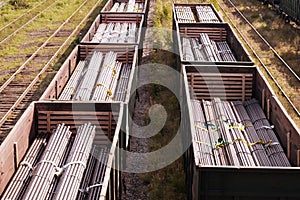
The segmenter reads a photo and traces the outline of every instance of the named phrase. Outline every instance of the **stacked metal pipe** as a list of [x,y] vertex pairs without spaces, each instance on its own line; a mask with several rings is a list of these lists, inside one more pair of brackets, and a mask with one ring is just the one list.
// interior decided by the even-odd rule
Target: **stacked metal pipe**
[[121,26],[120,31],[117,37],[117,42],[120,43],[125,43],[126,41],[128,30],[129,23],[122,23]]
[[255,166],[256,164],[252,154],[251,153],[248,144],[247,140],[246,140],[242,131],[244,131],[241,127],[239,122],[238,122],[230,103],[226,101],[221,101],[220,99],[216,99],[216,100],[220,106],[221,105],[225,111],[226,121],[222,121],[225,126],[231,137],[232,144],[234,147],[236,151],[240,164],[240,165],[245,166]]
[[112,31],[113,33],[114,24],[112,23],[108,23],[110,24],[107,24],[105,31],[104,31],[100,42],[103,43],[108,43],[110,39],[110,35]]
[[186,6],[176,6],[175,9],[177,20],[180,23],[196,23],[196,20],[192,11],[190,7]]
[[109,147],[100,147],[95,145],[93,148],[91,156],[90,156],[86,172],[85,173],[85,177],[80,187],[81,188],[79,194],[78,192],[77,200],[84,200],[88,199],[90,200],[99,199],[101,193],[102,185],[104,180],[106,165],[108,160],[109,154]]
[[91,42],[100,43],[102,39],[104,33],[107,27],[107,24],[105,23],[101,23],[98,27],[91,41]]
[[270,141],[270,143],[265,145],[267,145],[266,152],[269,158],[272,165],[275,166],[290,166],[290,164],[287,157],[284,152],[284,151],[279,142],[273,130],[272,131],[273,127],[270,124],[265,115],[257,100],[256,99],[252,99],[246,102],[245,103],[245,107],[249,115],[255,129],[259,137],[264,141]]
[[196,133],[197,134],[193,136],[193,143],[195,144],[197,153],[198,153],[197,159],[199,159],[199,163],[202,165],[215,165],[215,158],[213,154],[213,150],[211,146],[211,142],[210,135],[206,127],[206,124],[201,105],[201,102],[197,100],[191,100],[193,112],[194,121]]
[[115,101],[125,101],[126,96],[127,92],[131,92],[129,91],[127,91],[129,81],[131,70],[131,65],[123,65],[120,75],[119,82],[118,81],[117,91],[114,98]]
[[[194,38],[192,38],[191,40],[190,38],[191,49],[192,53],[193,52],[195,60],[202,61],[206,61],[207,59],[204,51],[203,50],[202,46],[200,45],[199,44],[198,40]],[[191,50],[186,50],[186,51],[190,51]]]
[[135,23],[110,23],[106,24],[100,24],[94,36],[91,41],[93,42],[102,43],[135,43],[136,41],[137,24]]
[[68,199],[75,199],[77,195],[80,185],[87,163],[92,145],[95,135],[95,130],[96,126],[92,126],[89,122],[89,124],[85,124],[79,127],[69,156],[67,162],[62,169],[64,171],[60,171],[63,173],[56,190],[55,195],[53,199],[57,200],[59,199],[63,200]]
[[[126,96],[129,78],[131,71],[131,65],[127,64],[123,64],[117,61],[117,53],[111,52],[106,53],[103,63],[101,63],[103,58],[98,55],[103,55],[99,52],[94,59],[95,53],[93,55],[88,65],[86,60],[79,63],[59,98],[61,100],[85,100],[108,101],[114,100],[121,101],[125,100]],[[98,65],[100,66],[98,70]]]
[[199,40],[202,45],[203,51],[205,52],[206,58],[209,61],[220,61],[220,56],[214,42],[209,38],[208,34],[202,33],[200,33],[200,37]]
[[129,23],[128,26],[128,34],[126,39],[128,43],[135,43],[136,41],[136,40],[137,24],[135,23]]
[[[184,55],[183,55],[185,59],[193,59],[197,61],[212,61],[210,62],[219,61],[236,61],[236,60],[227,42],[226,41],[216,42],[212,40],[211,41],[207,33],[200,33],[199,38],[199,40],[195,38],[188,38],[182,37],[182,50]],[[193,52],[193,56],[190,56],[190,52]]]
[[230,165],[226,155],[225,149],[223,148],[216,147],[216,143],[218,143],[220,138],[222,137],[220,131],[217,126],[216,123],[213,110],[212,103],[209,101],[204,101],[203,99],[204,112],[206,120],[206,124],[207,128],[210,138],[211,146],[213,149],[213,154],[215,158],[216,165]]
[[12,179],[6,189],[1,199],[3,200],[14,199],[19,199],[23,194],[30,180],[30,175],[32,171],[39,159],[46,145],[47,141],[47,135],[45,134],[41,134],[36,137],[21,163]]
[[236,61],[236,60],[229,46],[226,41],[222,41],[224,42],[217,42],[217,47],[219,51],[220,56],[221,56],[223,61]]
[[135,3],[135,12],[143,12],[144,7],[144,3]]
[[89,100],[93,90],[100,68],[102,61],[102,54],[101,52],[97,52],[95,51],[92,56],[84,75],[83,79],[77,91],[76,92],[74,97],[73,100],[80,100],[82,101]]
[[212,102],[213,113],[215,118],[215,124],[213,124],[217,127],[219,134],[219,136],[218,141],[214,141],[216,142],[216,147],[214,148],[220,148],[223,146],[218,147],[217,145],[221,145],[225,142],[225,146],[223,147],[226,153],[226,158],[230,166],[231,165],[237,166],[242,165],[239,161],[238,154],[239,153],[241,152],[236,151],[236,148],[235,148],[233,143],[228,143],[228,146],[226,143],[228,141],[233,141],[234,139],[234,135],[233,137],[230,133],[229,127],[227,123],[228,121],[224,108],[220,99],[214,99]]
[[23,198],[25,200],[39,200],[46,199],[48,192],[55,177],[57,167],[59,167],[62,163],[63,158],[71,133],[69,129],[70,127],[63,124],[59,124],[56,130],[51,136],[47,146],[43,154],[42,159],[36,166],[33,171],[31,180]]
[[[60,166],[56,168],[56,177],[52,182],[50,186],[49,191],[47,195],[46,199],[53,199],[55,192],[57,186],[59,182],[59,180],[58,176],[60,176],[63,171],[61,167],[62,166]],[[68,143],[66,150],[65,150],[63,158],[61,163],[63,163],[60,165],[64,165],[67,162],[68,156],[72,148],[72,146],[74,142],[74,135],[71,135],[71,136]]]
[[204,23],[218,23],[219,21],[218,17],[216,15],[211,6],[202,5],[200,6],[196,6],[197,15],[199,20],[199,22]]
[[257,166],[271,166],[271,165],[270,161],[262,144],[257,143],[260,139],[256,132],[256,131],[246,110],[242,103],[243,102],[237,101],[231,103],[236,116],[237,116],[237,121],[242,124],[244,125],[244,129],[245,135],[244,133],[245,139],[247,142],[248,140],[250,144],[256,144],[254,145],[249,145],[249,148]]
[[109,42],[113,43],[117,43],[121,32],[121,25],[120,23],[116,23],[115,22],[114,27],[111,33],[110,34]]
[[85,61],[80,61],[76,67],[76,68],[73,72],[73,73],[65,87],[61,94],[60,93],[59,100],[71,100],[73,97],[78,86],[78,84],[80,80],[83,76],[82,75],[83,70],[87,62]]
[[[200,165],[223,165],[246,166],[291,166],[279,142],[263,112],[256,100],[250,100],[245,103],[246,109],[240,101],[234,102],[221,101],[221,100],[217,98],[211,101],[202,101],[202,105],[198,100],[191,100],[193,117],[193,121],[195,125],[195,131],[196,135],[193,136],[194,148],[196,148],[195,157],[196,155]],[[212,159],[208,155],[213,155],[215,163],[211,163]],[[209,146],[212,150],[212,154],[210,153]]]
[[123,2],[122,3],[116,2],[114,4],[110,10],[110,12],[142,12],[144,7],[144,3],[136,3],[135,0],[129,0],[127,3]]
[[120,72],[122,64],[122,63],[116,61],[117,55],[117,54],[113,52],[110,52],[106,54],[101,71],[98,78],[97,82],[95,85],[95,89],[92,98],[92,100],[101,101],[109,100],[113,99],[113,96],[115,93],[116,86],[117,82]]
[[129,0],[126,7],[126,12],[134,12],[135,10],[135,0]]
[[123,3],[120,3],[119,8],[118,6],[117,12],[125,12],[126,3],[125,2],[121,2]]
[[118,9],[120,5],[118,2],[115,2],[111,9],[109,10],[112,12],[117,12]]
[[[182,51],[183,49],[183,58],[188,61],[193,61],[195,59],[194,56],[191,45],[190,40],[184,37],[181,39],[183,40],[182,44],[183,48]],[[194,54],[197,56],[197,53]]]

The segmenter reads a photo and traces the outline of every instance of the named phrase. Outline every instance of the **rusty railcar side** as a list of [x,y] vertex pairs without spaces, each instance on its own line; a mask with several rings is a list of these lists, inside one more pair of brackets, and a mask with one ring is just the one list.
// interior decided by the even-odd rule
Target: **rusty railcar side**
[[[184,130],[188,139],[192,144],[185,154],[185,167],[187,184],[189,199],[264,199],[277,199],[281,198],[294,200],[299,198],[299,184],[297,183],[300,177],[300,131],[283,107],[260,70],[256,67],[242,66],[219,66],[183,65],[182,70],[183,78],[182,82],[183,96],[182,102],[185,106],[183,112],[188,113],[184,119]],[[204,82],[190,77],[198,75],[204,78],[213,74],[220,78],[225,83],[223,89],[225,96],[217,95],[222,99],[226,99],[230,101],[237,100],[244,101],[253,98],[257,99],[265,113],[270,123],[274,125],[274,129],[292,166],[293,167],[269,167],[255,166],[251,167],[235,166],[225,166],[205,165],[198,160],[197,156],[198,152],[192,139],[195,134],[195,127],[191,110],[191,99],[203,99],[210,100],[214,98],[216,92],[215,87],[208,85]],[[197,91],[198,85],[202,88],[210,87],[209,95]],[[225,82],[231,81],[234,86],[239,86],[234,90],[229,87]],[[243,77],[252,77],[246,85]]]
[[108,160],[106,164],[104,180],[101,191],[100,199],[119,199],[121,195],[121,175],[119,170],[121,167],[123,160],[121,150],[125,148],[125,137],[124,124],[125,118],[124,111],[124,105],[121,103],[93,103],[71,102],[33,102],[27,109],[3,143],[1,144],[0,149],[1,156],[0,161],[1,176],[0,189],[0,194],[2,193],[17,169],[16,167],[21,163],[23,157],[33,141],[39,134],[51,134],[57,123],[64,123],[69,126],[72,134],[76,134],[77,128],[84,123],[91,122],[91,124],[96,126],[96,135],[93,143],[102,146],[110,145]]

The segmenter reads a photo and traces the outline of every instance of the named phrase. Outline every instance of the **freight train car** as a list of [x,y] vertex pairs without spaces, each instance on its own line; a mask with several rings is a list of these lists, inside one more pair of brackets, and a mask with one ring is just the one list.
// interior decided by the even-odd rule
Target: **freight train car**
[[112,20],[108,19],[104,16],[98,15],[87,33],[81,41],[81,44],[105,44],[107,43],[111,45],[120,45],[124,44],[129,45],[139,45],[143,42],[142,25],[144,22],[144,16],[142,15],[131,17],[133,16],[126,16],[122,19]]
[[[105,5],[101,11],[100,14],[107,20],[114,21],[119,20],[123,20],[123,19],[128,17],[132,18],[137,17],[143,15],[145,19],[147,19],[147,16],[149,8],[148,0],[109,0]],[[146,20],[145,20],[142,26],[146,26]]]
[[173,20],[175,32],[173,36],[174,40],[175,51],[177,51],[178,58],[180,62],[186,64],[190,63],[197,64],[195,63],[210,64],[215,64],[246,65],[253,65],[253,61],[251,59],[249,55],[233,31],[229,24],[225,23],[211,23],[207,24],[203,23],[199,24],[181,23],[177,23],[177,21]]
[[223,20],[217,12],[215,8],[212,4],[200,3],[202,4],[173,4],[173,14],[174,14],[173,18],[179,23],[216,23],[223,22]]
[[145,19],[145,15],[125,15],[121,18],[112,18],[107,15],[99,14],[84,37],[81,40],[80,44],[85,45],[94,45],[101,44],[121,46],[124,45],[134,45],[138,46],[138,57],[142,56],[143,45],[143,41],[145,33],[145,29],[143,28],[143,24]]
[[[135,106],[135,90],[137,78],[137,69],[136,69],[138,58],[137,46],[133,45],[129,46],[120,45],[122,46],[113,45],[109,46],[105,45],[78,45],[72,52],[60,68],[60,69],[47,88],[40,99],[42,101],[46,100],[58,101],[56,100],[71,101],[69,100],[87,102],[91,101],[96,102],[125,102],[126,117],[126,130],[130,132],[130,123],[129,125],[130,114],[133,110]],[[103,54],[102,61],[98,62],[96,71],[91,71],[92,63],[91,58],[95,51]],[[105,56],[112,52],[116,53],[114,60],[110,60],[110,63],[105,63]],[[127,136],[127,145],[130,139]],[[118,69],[114,66],[120,64]]]
[[120,152],[117,148],[124,148],[125,141],[124,140],[123,124],[125,115],[123,105],[119,103],[93,103],[71,102],[33,102],[27,109],[8,136],[0,146],[0,181],[0,193],[3,200],[10,199],[47,199],[85,199],[116,199],[120,198],[121,191],[120,174],[119,168],[122,163]]
[[[115,45],[110,46],[104,45],[77,45],[62,65],[56,75],[47,88],[40,99],[41,100],[67,100],[90,101],[119,101],[129,103],[131,91],[133,94],[132,88],[136,83],[136,68],[138,56],[137,55],[137,46],[132,45],[130,46],[119,46]],[[84,89],[82,85],[85,78],[86,77],[86,82],[92,85],[88,94],[86,93],[81,93],[81,88]],[[85,76],[90,69],[89,67],[96,66],[96,73],[92,73],[90,74],[94,77],[90,78]],[[104,90],[103,99],[95,95],[96,91],[97,87]],[[93,63],[92,55],[96,52],[102,53],[102,59],[101,57]],[[104,77],[100,77],[97,73],[103,72],[108,67],[108,71]],[[121,81],[122,79],[127,80],[123,86]],[[115,56],[110,58],[108,56],[113,52]],[[113,89],[111,86],[112,81],[115,81]],[[126,69],[128,69],[125,74],[121,73]],[[105,57],[109,58],[107,63],[105,61]],[[118,62],[120,66],[118,70],[117,68]],[[107,78],[109,80],[104,80],[101,78]]]
[[259,69],[255,67],[235,66],[217,66],[183,65],[182,69],[183,79],[183,106],[183,113],[187,113],[183,120],[185,135],[192,144],[185,154],[185,165],[188,194],[190,199],[262,199],[267,200],[284,199],[295,200],[300,198],[298,181],[300,177],[300,132],[279,101]]

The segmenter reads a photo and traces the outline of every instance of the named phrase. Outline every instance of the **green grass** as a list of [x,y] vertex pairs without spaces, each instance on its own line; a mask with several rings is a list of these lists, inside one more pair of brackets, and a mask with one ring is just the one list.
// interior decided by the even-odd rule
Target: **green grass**
[[[183,167],[183,156],[178,159],[171,164],[162,169],[143,175],[143,181],[146,186],[147,184],[149,199],[157,200],[158,199],[166,199],[181,200],[186,199],[185,182],[185,177]],[[149,147],[149,151],[154,151],[160,149],[169,143],[173,138],[176,134],[178,130],[180,121],[180,110],[177,98],[175,97],[173,93],[166,88],[158,85],[152,85],[150,91],[153,98],[153,103],[162,105],[166,111],[168,116],[165,124],[163,128],[159,133],[152,137]],[[170,75],[167,79],[172,82],[176,80],[176,77],[170,77]],[[179,150],[182,147],[178,147]]]
[[[71,0],[60,0],[56,3],[46,12],[36,20],[23,30],[19,31],[18,34],[8,41],[0,46],[0,70],[7,69],[14,69],[19,66],[13,64],[19,63],[14,61],[14,55],[30,55],[38,48],[37,44],[41,44],[52,34],[53,30],[57,29],[80,5],[84,0],[79,0],[75,1]],[[96,0],[88,1],[88,5],[83,7],[80,12],[82,17],[88,12],[91,7],[95,4]],[[68,28],[71,29],[75,28],[79,20],[68,23]],[[23,56],[23,62],[27,59]],[[50,31],[48,33],[44,31]],[[62,40],[66,40],[63,37]],[[76,39],[75,37],[72,39]]]
[[35,6],[39,3],[43,1],[44,0],[26,0],[26,5],[25,7],[19,6],[13,5],[15,4],[9,3],[5,4],[0,10],[0,28],[2,27],[14,19],[20,16],[24,13],[31,8]]
[[[164,168],[150,173],[143,174],[142,178],[145,185],[147,185],[149,198],[154,200],[163,199],[181,200],[186,199],[185,182],[185,177],[183,167],[183,157],[180,158]],[[172,53],[172,1],[167,1],[157,0],[156,2],[154,18],[154,28],[161,29],[155,33],[154,49],[157,44],[157,50],[153,51],[151,55],[152,61],[154,63],[164,64],[176,68],[175,64],[175,60]],[[150,93],[153,100],[153,104],[159,104],[163,106],[167,113],[167,119],[163,128],[159,133],[152,137],[149,146],[149,150],[152,151],[160,149],[169,143],[177,133],[180,122],[180,110],[178,100],[174,94],[165,87],[158,85],[151,85],[150,89]],[[167,81],[172,82],[177,81],[177,77],[173,77],[167,74],[161,74],[163,78],[166,77]],[[162,49],[167,51],[160,50]]]

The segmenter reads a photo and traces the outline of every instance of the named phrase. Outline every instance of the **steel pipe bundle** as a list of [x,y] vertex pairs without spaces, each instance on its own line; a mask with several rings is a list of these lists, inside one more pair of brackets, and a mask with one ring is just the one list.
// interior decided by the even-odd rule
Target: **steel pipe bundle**
[[102,64],[102,52],[94,52],[89,64],[84,64],[88,61],[81,61],[78,65],[75,70],[59,98],[61,100],[87,100],[106,101],[115,100],[120,101],[125,100],[129,78],[131,71],[131,65],[126,65],[122,66],[122,63],[117,61],[117,53],[113,52],[108,52],[105,56]]
[[236,61],[236,60],[229,46],[226,41],[222,41],[224,42],[218,42],[216,43],[219,53],[222,58],[223,61]]
[[[210,62],[219,61],[236,61],[236,60],[229,46],[226,41],[218,42],[216,42],[212,40],[210,40],[209,36],[205,33],[200,33],[200,35],[199,40],[195,38],[188,38],[182,37],[182,44],[183,58],[187,60],[193,59],[199,61],[212,61]],[[193,55],[192,57],[191,53],[192,51]]]
[[90,156],[89,157],[88,164],[87,164],[83,179],[81,183],[79,191],[77,195],[77,200],[86,199],[87,195],[89,191],[89,190],[88,186],[91,185],[91,180],[93,176],[94,171],[98,156],[96,155],[98,151],[95,147],[96,146],[93,146],[91,152]]
[[205,52],[206,58],[209,61],[220,61],[220,57],[217,49],[213,41],[211,40],[210,39],[208,35],[204,33],[200,33],[200,37],[199,40],[202,45],[203,51]]
[[94,52],[89,63],[86,71],[82,81],[73,99],[74,100],[79,100],[83,101],[90,100],[90,97],[92,93],[100,68],[102,61],[102,53],[100,52]]
[[99,199],[101,193],[102,185],[104,178],[105,174],[106,164],[108,160],[109,154],[109,148],[107,147],[102,148],[98,146],[95,145],[93,148],[92,153],[90,156],[86,172],[85,171],[85,176],[80,187],[81,188],[79,193],[77,197],[77,200],[84,200],[88,199],[90,200]]
[[[227,116],[221,101],[219,100],[221,99],[214,99],[212,102],[213,113],[215,118],[215,124],[214,124],[217,128],[219,132],[219,136],[218,141],[214,141],[216,142],[216,146],[215,148],[224,148],[224,149],[226,153],[226,158],[229,164],[229,165],[238,166],[243,164],[239,162],[239,158],[238,156],[241,152],[236,150],[234,144],[229,142],[229,141],[233,141],[235,139],[233,135],[230,133]],[[220,147],[217,146],[220,144]]]
[[195,60],[202,61],[206,61],[207,59],[204,51],[203,50],[202,46],[200,45],[199,44],[198,40],[194,38],[193,38],[190,40],[191,44],[190,42],[192,49],[192,51],[194,55]]
[[95,85],[95,89],[92,98],[92,100],[100,101],[103,100],[103,101],[107,100],[112,99],[112,98],[114,94],[116,85],[120,72],[122,64],[122,63],[116,61],[117,55],[117,54],[113,52],[110,52],[106,54],[100,74]]
[[143,12],[144,7],[144,3],[135,3],[135,12]]
[[136,40],[137,24],[135,23],[129,23],[128,28],[127,42],[130,43],[135,43],[136,41]]
[[112,23],[108,23],[110,24],[107,24],[105,31],[104,31],[100,42],[103,43],[108,43],[110,39],[110,35],[113,31],[114,27],[114,24]]
[[116,1],[110,10],[112,12],[117,12],[117,11],[119,7],[119,3],[117,2]]
[[215,161],[216,165],[231,165],[226,157],[226,153],[224,148],[217,148],[216,143],[218,143],[220,138],[222,137],[220,133],[218,132],[220,131],[217,126],[216,123],[212,106],[212,103],[208,101],[204,101],[203,99],[204,113],[206,120],[206,124],[207,128],[210,138],[211,145],[213,149],[213,154],[215,158]]
[[128,3],[123,2],[121,3],[115,2],[111,9],[110,8],[110,12],[142,12],[144,7],[144,3],[136,3],[135,0],[129,0]]
[[55,176],[57,167],[61,165],[63,158],[71,133],[69,129],[70,127],[63,124],[59,124],[54,132],[51,136],[47,146],[43,154],[42,159],[36,166],[33,171],[31,180],[23,198],[27,200],[39,200],[46,199],[50,188]]
[[92,42],[100,43],[104,33],[107,27],[107,24],[105,23],[101,23],[97,29],[96,32],[91,41]]
[[119,34],[117,38],[117,42],[120,43],[125,43],[126,41],[128,31],[129,23],[122,23],[121,26]]
[[264,141],[269,141],[269,143],[265,145],[266,152],[269,158],[272,165],[275,166],[291,166],[286,155],[285,154],[272,128],[263,111],[259,105],[256,99],[252,99],[246,102],[245,103],[245,107],[247,111],[255,129],[259,137]]
[[135,43],[136,41],[137,24],[135,23],[111,23],[107,24],[100,24],[91,42],[108,43]]
[[19,166],[17,171],[10,182],[6,190],[1,199],[3,200],[14,199],[18,199],[22,196],[23,196],[24,191],[25,191],[30,179],[30,174],[38,161],[46,145],[47,141],[47,136],[46,134],[42,134],[37,136],[37,137],[33,142],[31,146]]
[[[59,178],[57,178],[61,173],[62,171],[60,167],[62,166],[59,166],[55,169],[57,170],[55,176],[56,174],[56,177],[52,182],[49,188],[48,195],[47,193],[46,199],[52,199],[55,193],[55,190],[58,184]],[[74,142],[74,135],[71,135],[71,136],[68,143],[67,147],[64,153],[64,155],[62,159],[61,164],[62,165],[67,162],[68,155],[71,150],[73,142]]]
[[207,129],[207,128],[205,120],[202,109],[201,104],[202,103],[197,100],[191,100],[193,112],[194,121],[196,133],[197,134],[193,136],[193,143],[196,144],[197,149],[196,150],[199,160],[200,163],[206,165],[215,165],[215,161],[214,156],[212,150],[210,135]]
[[[193,116],[193,120],[195,127],[196,134],[193,138],[194,146],[196,150],[195,154],[200,163],[206,165],[223,165],[246,166],[290,166],[290,164],[276,136],[270,127],[269,124],[256,100],[253,100],[246,102],[246,109],[240,101],[232,102],[222,101],[217,98],[211,101],[202,101],[203,111],[199,101],[195,100],[191,100]],[[208,155],[213,155],[215,163],[212,163]],[[210,154],[210,150],[206,148],[211,147],[212,154]],[[255,123],[252,122],[256,119]]]
[[192,11],[190,7],[184,6],[176,6],[175,9],[177,20],[180,23],[196,23],[196,20]]
[[122,2],[121,4],[120,2],[119,8],[118,6],[117,12],[124,12],[125,11],[126,3]]
[[[103,182],[105,174],[106,164],[108,160],[109,155],[109,151],[108,148],[102,148],[100,151],[95,167],[95,168],[92,181],[92,185],[90,185],[89,193],[88,198],[90,200],[98,199],[100,198],[101,190],[102,189],[101,185]],[[97,187],[92,187],[93,185]]]
[[121,32],[121,25],[120,23],[116,23],[115,22],[114,27],[112,31],[109,36],[109,42],[112,43],[117,43]]
[[[195,60],[193,53],[191,44],[189,39],[184,37],[182,39],[183,43],[182,41],[183,51],[183,58],[188,61],[192,61]],[[197,56],[198,54],[195,52],[194,54]]]
[[125,101],[126,95],[128,91],[127,90],[130,76],[131,70],[131,65],[123,65],[120,75],[119,82],[118,81],[117,91],[114,97],[115,99],[115,101]]
[[219,21],[218,17],[216,15],[213,10],[210,6],[206,6],[200,5],[202,6],[196,6],[197,15],[199,20],[199,22],[204,23],[218,23]]
[[254,166],[256,165],[255,160],[250,152],[248,140],[246,140],[243,133],[244,129],[242,129],[242,125],[238,122],[230,103],[226,101],[221,102],[221,100],[217,99],[218,102],[221,103],[225,111],[227,120],[225,123],[223,120],[223,124],[225,124],[231,135],[231,139],[232,143],[235,148],[241,166]]
[[135,10],[135,0],[129,0],[126,7],[126,12],[134,12]]
[[258,136],[249,116],[245,108],[242,103],[243,102],[237,101],[233,102],[231,102],[233,110],[234,110],[236,116],[239,123],[243,124],[244,131],[245,133],[244,135],[247,142],[248,140],[250,144],[256,144],[254,145],[249,145],[249,148],[257,166],[272,166],[272,165],[266,153],[265,149],[262,144],[258,143],[260,140],[259,136]]
[[79,127],[70,153],[67,160],[67,164],[61,169],[63,174],[60,180],[58,185],[53,199],[57,200],[59,199],[63,200],[68,199],[75,199],[86,167],[90,152],[95,135],[95,130],[96,126],[92,126],[89,122],[89,124],[85,124]]
[[73,97],[77,88],[81,78],[82,78],[82,73],[85,66],[87,62],[85,61],[80,61],[76,67],[76,68],[73,73],[65,87],[61,94],[60,93],[59,100],[71,100]]

